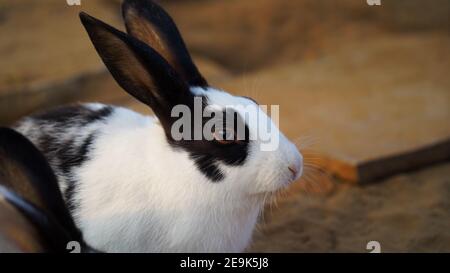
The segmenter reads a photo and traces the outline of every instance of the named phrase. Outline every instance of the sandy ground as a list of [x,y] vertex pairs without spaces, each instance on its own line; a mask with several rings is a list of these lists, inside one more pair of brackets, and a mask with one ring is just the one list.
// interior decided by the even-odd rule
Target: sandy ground
[[[82,9],[75,6],[69,8],[65,1],[54,0],[36,1],[21,0],[17,1],[0,1],[0,32],[4,38],[0,40],[0,52],[2,65],[0,67],[0,95],[12,92],[21,92],[34,85],[40,85],[63,80],[74,76],[81,71],[95,71],[103,68],[96,59],[97,55],[92,49],[88,39],[79,21],[78,14]],[[96,10],[98,17],[118,25],[119,19],[115,12],[115,6],[107,3],[108,1],[102,0],[98,1],[84,1],[83,10],[87,11]]]
[[[254,96],[263,103],[282,104],[284,117],[281,126],[291,139],[314,133],[314,144],[329,152],[336,148],[355,154],[370,155],[373,150],[388,150],[408,143],[394,142],[403,136],[413,140],[417,136],[427,137],[427,133],[433,132],[441,137],[446,135],[450,129],[444,119],[449,115],[450,103],[448,99],[450,84],[447,75],[450,64],[448,26],[449,0],[435,0],[433,5],[418,5],[419,1],[385,1],[382,9],[368,8],[364,1],[320,1],[260,0],[256,6],[253,1],[232,0],[220,1],[163,1],[176,20],[201,69],[214,85],[227,88],[236,93]],[[316,170],[313,153],[307,157],[308,169],[304,178],[277,199],[278,205],[268,206],[262,218],[249,251],[267,252],[366,252],[366,243],[373,240],[380,242],[382,252],[450,251],[450,163],[445,163],[387,178],[366,186],[356,186],[331,178]],[[64,7],[59,0],[45,0],[46,5],[28,2],[0,2],[0,35],[13,38],[0,40],[0,56],[4,65],[0,66],[0,102],[7,106],[9,93],[20,92],[37,83],[58,82],[86,72],[104,69],[78,21],[77,12],[81,9]],[[365,121],[377,121],[361,107],[347,112],[334,111],[333,100],[320,99],[332,90],[353,94],[367,91],[368,97],[360,96],[358,106],[375,99],[375,106],[383,110],[383,96],[377,96],[377,87],[395,91],[399,104],[403,95],[408,97],[412,107],[432,109],[423,119],[431,129],[414,132],[414,119],[392,105],[387,108],[393,116],[401,116],[402,124],[388,123],[393,128],[406,128],[392,131],[387,141],[371,145],[383,134],[385,122],[374,123],[374,128],[364,128]],[[149,114],[149,110],[124,94],[110,78],[106,77],[100,81],[81,86],[80,93],[89,95],[72,100],[94,99],[103,102],[115,102]],[[370,141],[354,143],[351,137],[344,134],[328,139],[330,132],[322,121],[338,112],[337,118],[356,118],[363,131],[373,133]],[[121,26],[115,0],[84,1],[83,9],[116,26]],[[314,123],[304,115],[306,106],[321,104],[331,111],[317,113]],[[34,105],[48,106],[60,103],[44,93]],[[425,96],[422,90],[433,90],[433,95]],[[329,128],[339,128],[329,118]],[[336,102],[346,102],[335,93]],[[25,97],[20,97],[21,104],[26,108]],[[307,110],[314,114],[315,106]]]
[[382,252],[450,252],[450,223],[449,219],[450,205],[450,162],[409,173],[401,174],[368,186],[356,187],[336,182],[334,190],[325,195],[311,194],[304,190],[300,183],[293,185],[284,198],[279,198],[277,206],[268,207],[265,214],[250,251],[265,252],[367,252],[366,247],[368,242],[374,240],[380,243]]

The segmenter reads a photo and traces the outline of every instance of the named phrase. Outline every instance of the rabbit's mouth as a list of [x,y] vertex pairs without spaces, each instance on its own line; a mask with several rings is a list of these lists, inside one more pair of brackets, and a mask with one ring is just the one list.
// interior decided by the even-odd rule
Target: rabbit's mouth
[[262,203],[260,203],[262,207],[270,206],[271,208],[274,204],[275,206],[278,204],[278,200],[281,198],[282,199],[288,195],[289,187],[285,186],[272,191],[270,191],[262,192],[254,194],[254,198],[255,197]]
[[278,186],[253,193],[250,195],[253,196],[258,197],[266,199],[268,198],[270,199],[274,196],[284,195],[289,189],[292,184],[299,179],[299,178],[298,174],[290,174],[290,176],[283,179],[282,183],[278,183],[277,182]]

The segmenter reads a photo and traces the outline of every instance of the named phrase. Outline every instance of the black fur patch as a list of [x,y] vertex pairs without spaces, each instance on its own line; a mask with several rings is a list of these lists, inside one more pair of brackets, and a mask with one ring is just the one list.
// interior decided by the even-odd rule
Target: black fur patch
[[46,135],[42,135],[39,141],[41,150],[45,153],[47,157],[52,159],[53,162],[56,162],[56,170],[66,177],[67,187],[64,193],[69,210],[73,212],[76,209],[77,205],[74,201],[74,193],[76,192],[77,182],[72,173],[73,168],[79,167],[88,159],[88,155],[92,144],[96,134],[93,133],[83,139],[81,145],[76,145],[73,139],[61,144],[54,136]]
[[60,162],[60,169],[66,174],[70,173],[72,168],[81,166],[83,162],[87,159],[87,155],[89,148],[92,143],[94,138],[94,134],[90,134],[87,138],[83,140],[82,146],[76,146],[72,140],[65,144],[63,144],[56,154],[56,155]]
[[51,123],[62,123],[66,125],[68,124],[72,125],[75,121],[79,125],[85,125],[102,119],[109,116],[112,112],[113,107],[107,106],[104,107],[99,110],[93,110],[83,105],[70,105],[56,108],[52,110],[34,115],[32,118],[39,121],[43,121]]
[[95,138],[95,132],[88,135],[82,139],[78,136],[71,136],[63,143],[60,138],[68,128],[75,128],[82,130],[86,126],[94,122],[100,121],[111,115],[113,111],[113,107],[107,106],[97,110],[90,109],[89,107],[82,105],[70,105],[72,106],[61,107],[42,113],[32,116],[33,120],[38,123],[51,125],[51,129],[46,132],[41,134],[37,140],[38,147],[51,162],[57,173],[65,178],[67,183],[67,187],[64,194],[68,208],[72,212],[76,209],[78,205],[75,201],[74,195],[76,192],[78,182],[72,172],[73,168],[80,167],[89,158],[89,152]]
[[[88,159],[88,153],[95,137],[95,135],[91,134],[84,140],[82,145],[76,148],[72,151],[68,150],[60,150],[60,167],[63,172],[69,177],[72,168],[81,166],[83,162]],[[68,186],[64,194],[66,199],[67,207],[68,205],[69,210],[73,211],[79,206],[75,200],[74,196],[77,186],[78,182],[74,179],[69,179]]]
[[224,175],[217,166],[217,163],[215,163],[215,159],[213,156],[207,155],[197,155],[191,154],[191,159],[195,160],[196,164],[200,170],[202,172],[209,178],[213,181],[216,182],[220,181],[224,179]]

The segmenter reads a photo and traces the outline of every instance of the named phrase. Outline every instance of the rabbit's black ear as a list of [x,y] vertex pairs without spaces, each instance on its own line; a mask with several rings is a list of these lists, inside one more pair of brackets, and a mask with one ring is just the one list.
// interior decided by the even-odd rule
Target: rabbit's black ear
[[[63,253],[76,251],[77,253],[98,252],[87,245],[82,240],[75,238],[49,213],[42,210],[26,200],[21,196],[0,184],[0,253],[9,252],[24,252],[28,253],[47,252],[56,252]],[[75,246],[75,249],[69,247]]]
[[65,231],[63,227],[51,216],[35,206],[16,193],[5,187],[0,185],[0,222],[2,223],[0,227],[0,252],[66,252],[66,246],[68,242],[73,241],[69,233]]
[[158,117],[167,133],[170,134],[170,130],[173,119],[171,115],[172,108],[178,104],[193,105],[194,97],[187,84],[159,53],[152,48],[141,41],[106,24],[84,13],[80,13],[80,18],[88,33],[98,53],[112,75],[123,89],[140,101],[150,106]]
[[65,204],[55,176],[45,157],[39,151],[28,139],[12,129],[0,127],[0,184],[10,190],[16,193],[25,200],[44,213],[55,219],[59,224],[70,236],[74,240],[82,240],[81,232],[77,229],[73,220]]
[[163,56],[169,63],[183,78],[191,86],[196,86],[205,87],[208,85],[206,81],[202,76],[193,62],[184,42],[172,18],[159,6],[152,1],[148,0],[125,0],[122,6],[122,10],[124,19],[128,33],[151,46]]
[[[0,187],[0,253],[13,253],[24,252],[29,253],[46,252],[48,248],[41,236],[40,232],[38,230],[28,219],[23,213],[6,199],[4,192],[9,191],[5,188],[1,186]],[[19,198],[21,197],[15,196]]]

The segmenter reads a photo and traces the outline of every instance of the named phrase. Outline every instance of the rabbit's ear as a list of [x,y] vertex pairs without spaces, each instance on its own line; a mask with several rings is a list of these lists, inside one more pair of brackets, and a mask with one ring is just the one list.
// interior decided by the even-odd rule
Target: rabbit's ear
[[182,38],[172,18],[159,6],[152,1],[146,0],[125,0],[122,6],[122,10],[124,19],[128,33],[151,46],[163,56],[169,63],[183,78],[191,86],[197,86],[204,87],[208,85],[206,81],[202,76],[193,62]]
[[0,253],[9,252],[24,252],[28,253],[45,252],[53,252],[66,253],[69,251],[78,253],[99,252],[86,245],[82,240],[75,238],[51,214],[42,210],[16,193],[0,184],[0,224]]
[[[0,220],[2,224],[0,227],[0,252],[66,252],[66,247],[68,242],[73,241],[69,233],[65,231],[63,227],[51,216],[38,208],[14,192],[0,184]],[[80,253],[81,251],[81,243],[80,245]]]
[[29,140],[14,130],[7,128],[0,128],[0,185],[14,192],[38,209],[53,219],[69,234],[72,239],[81,241],[82,237],[80,232],[76,227],[72,218],[65,204],[55,176],[52,170],[44,156],[39,151]]
[[43,241],[39,232],[35,227],[19,209],[18,209],[7,200],[2,191],[6,191],[8,190],[0,185],[0,253],[11,253],[26,252],[28,253],[45,252],[47,248],[44,241]]
[[80,18],[88,33],[98,53],[114,78],[122,88],[137,99],[151,107],[160,120],[167,133],[170,133],[170,128],[173,121],[171,117],[171,112],[173,107],[178,104],[193,105],[194,97],[187,84],[159,53],[141,41],[106,24],[84,13],[80,13]]

